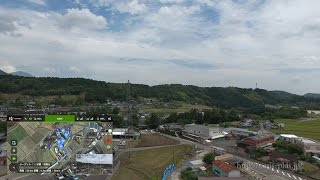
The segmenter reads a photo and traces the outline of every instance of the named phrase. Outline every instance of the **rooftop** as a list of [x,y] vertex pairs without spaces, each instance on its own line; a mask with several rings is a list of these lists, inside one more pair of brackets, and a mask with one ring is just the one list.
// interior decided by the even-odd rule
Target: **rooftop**
[[316,144],[319,143],[315,141],[310,139],[304,138],[300,138],[301,141],[305,144]]
[[233,131],[237,131],[241,132],[248,133],[256,134],[258,132],[247,130],[249,129],[237,128],[229,127],[231,128],[226,128],[221,130],[224,132]]
[[255,141],[268,138],[273,137],[270,135],[258,135],[249,137],[247,137]]
[[214,159],[213,164],[218,167],[222,170],[226,172],[231,172],[238,169],[235,168],[235,167],[220,160],[215,160]]
[[280,134],[280,136],[288,138],[298,138],[298,136],[291,134]]

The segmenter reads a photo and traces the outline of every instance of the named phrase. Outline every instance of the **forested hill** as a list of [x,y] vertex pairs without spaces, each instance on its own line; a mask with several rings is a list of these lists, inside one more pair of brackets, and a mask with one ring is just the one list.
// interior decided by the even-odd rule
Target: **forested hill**
[[[319,100],[296,95],[280,91],[269,91],[261,89],[247,89],[232,87],[223,88],[221,87],[200,87],[188,85],[184,85],[176,84],[151,86],[138,84],[131,84],[131,96],[134,98],[142,97],[151,98],[157,98],[166,101],[174,100],[183,101],[190,103],[196,103],[203,104],[225,108],[240,108],[261,107],[266,104],[277,105],[309,106],[311,103],[314,106],[318,106]],[[39,78],[31,77],[23,77],[8,75],[2,75],[0,78],[0,92],[8,94],[13,93],[17,93],[25,95],[38,96],[61,95],[76,95],[85,94],[85,102],[104,102],[108,99],[117,100],[126,100],[127,85],[124,83],[109,83],[102,81],[98,81],[80,78],[55,78],[43,77]]]

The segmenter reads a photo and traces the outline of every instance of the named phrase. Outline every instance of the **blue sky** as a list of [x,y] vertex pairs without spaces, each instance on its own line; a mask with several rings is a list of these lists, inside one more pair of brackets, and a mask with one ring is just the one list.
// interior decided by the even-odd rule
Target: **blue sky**
[[82,77],[113,82],[125,82],[129,79],[134,83],[141,83],[151,85],[169,83],[191,84],[201,86],[233,86],[253,88],[257,82],[259,87],[271,90],[283,90],[299,94],[310,92],[320,93],[320,10],[320,1],[316,0],[200,0],[193,1],[189,0],[58,0],[1,0],[0,5],[0,69],[10,72],[19,70],[28,72],[36,76]]

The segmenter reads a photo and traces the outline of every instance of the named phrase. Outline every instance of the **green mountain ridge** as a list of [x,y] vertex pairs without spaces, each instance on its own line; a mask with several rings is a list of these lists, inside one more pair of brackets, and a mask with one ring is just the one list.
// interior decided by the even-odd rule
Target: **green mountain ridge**
[[0,75],[7,75],[7,73],[1,70],[0,71]]
[[[297,106],[309,108],[320,108],[320,99],[317,101],[312,98],[310,98],[293,94],[282,91],[269,91],[262,89],[249,89],[233,87],[199,87],[191,85],[172,84],[168,84],[152,86],[140,84],[131,84],[131,95],[133,99],[146,98],[156,98],[167,102],[174,101],[181,101],[193,104],[202,104],[211,106],[215,106],[223,108],[244,108],[263,107],[267,104],[276,105],[284,105]],[[112,83],[81,78],[34,77],[24,77],[8,75],[0,76],[0,92],[8,94],[16,93],[24,95],[35,96],[68,95],[76,95],[85,94],[85,102],[106,102],[107,99],[125,101],[127,92],[127,83]]]

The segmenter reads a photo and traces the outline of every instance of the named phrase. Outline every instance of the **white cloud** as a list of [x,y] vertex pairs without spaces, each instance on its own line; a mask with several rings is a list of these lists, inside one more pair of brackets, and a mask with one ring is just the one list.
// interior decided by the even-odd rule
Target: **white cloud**
[[[257,81],[261,88],[286,90],[294,93],[320,92],[320,86],[318,82],[320,75],[320,43],[320,20],[319,1],[277,0],[272,0],[259,4],[255,1],[248,1],[242,4],[231,1],[217,1],[203,0],[191,3],[168,3],[155,7],[149,4],[149,0],[118,1],[112,0],[91,0],[96,2],[100,10],[106,9],[113,10],[113,17],[125,12],[129,13],[115,21],[127,21],[126,17],[133,21],[133,25],[126,29],[121,27],[111,27],[111,21],[107,22],[109,14],[104,17],[96,13],[95,9],[70,9],[64,13],[51,11],[47,12],[40,12],[33,10],[4,8],[0,9],[0,58],[8,61],[13,68],[23,64],[34,69],[33,75],[68,76],[73,76],[77,75],[102,80],[117,82],[124,82],[129,78],[132,82],[153,84],[166,83],[181,83],[205,86],[229,86],[254,87]],[[195,67],[187,67],[172,63],[169,59],[175,59],[187,61],[191,60]],[[23,35],[20,37],[8,36],[8,31]],[[207,68],[202,68],[196,64],[208,64]]]
[[89,9],[68,9],[66,14],[62,15],[57,15],[57,25],[62,28],[65,29],[74,29],[72,28],[81,29],[102,29],[106,28],[107,22],[107,20],[102,16],[96,15],[92,13]]
[[7,73],[9,73],[16,72],[16,68],[8,63],[8,62],[5,61],[3,62],[0,61],[0,69],[6,72]]
[[161,3],[174,3],[179,4],[177,3],[182,3],[185,1],[183,0],[160,0]]
[[130,0],[132,1],[124,2],[120,3],[116,5],[116,6],[120,13],[121,12],[127,12],[131,14],[138,14],[142,13],[146,10],[146,6],[143,4],[138,2],[138,0]]
[[46,5],[46,0],[27,0],[28,2],[40,5]]
[[102,7],[108,7],[121,13],[129,13],[133,15],[144,13],[147,9],[147,6],[143,3],[139,2],[139,0],[121,0],[123,1],[115,0],[90,0],[90,1],[93,6]]
[[81,72],[81,71],[78,67],[74,66],[71,66],[69,69],[74,72],[77,73]]

